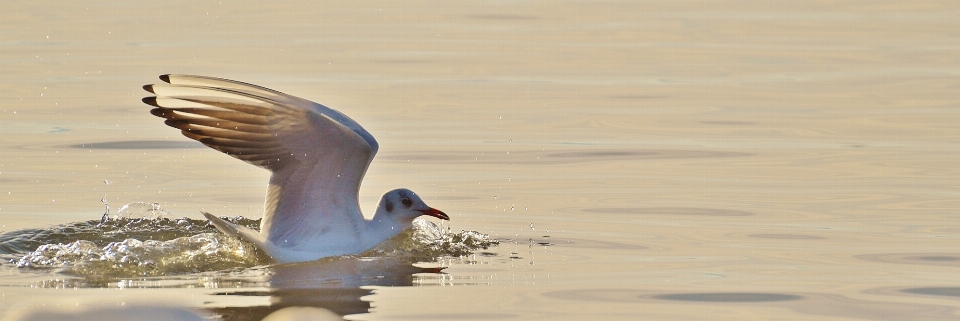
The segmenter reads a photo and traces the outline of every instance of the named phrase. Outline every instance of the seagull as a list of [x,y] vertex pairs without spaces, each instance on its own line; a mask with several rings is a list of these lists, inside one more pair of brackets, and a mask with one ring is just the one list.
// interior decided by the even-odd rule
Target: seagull
[[367,220],[360,211],[358,198],[360,183],[379,146],[373,136],[352,119],[338,111],[314,102],[255,85],[226,79],[202,76],[166,74],[159,77],[164,83],[143,86],[145,90],[157,95],[143,98],[143,102],[154,107],[150,114],[165,119],[166,125],[180,130],[183,135],[228,155],[271,172],[260,231],[233,224],[206,212],[201,212],[220,232],[251,242],[278,263],[311,261],[327,257],[362,253],[412,226],[413,219],[423,215],[449,220],[448,214],[429,206],[414,192],[402,188],[389,191],[382,196],[372,219]]

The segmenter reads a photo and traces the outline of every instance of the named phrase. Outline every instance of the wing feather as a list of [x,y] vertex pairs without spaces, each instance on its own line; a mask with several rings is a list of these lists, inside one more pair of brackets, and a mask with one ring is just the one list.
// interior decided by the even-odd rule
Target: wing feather
[[164,122],[171,127],[181,128],[177,126],[189,124],[215,128],[223,128],[235,131],[259,134],[269,134],[272,132],[263,126],[253,125],[221,119],[203,118],[196,118],[188,120],[168,120]]
[[216,119],[225,120],[241,123],[260,126],[269,125],[269,121],[263,116],[252,115],[233,111],[226,111],[213,109],[197,108],[190,107],[182,108],[171,108],[161,107],[151,110],[151,114],[163,118],[178,120],[202,119],[200,116]]
[[223,96],[242,93],[256,97],[262,97],[282,104],[302,107],[327,116],[351,130],[364,139],[371,148],[374,155],[378,152],[378,144],[374,137],[355,121],[338,111],[320,104],[301,98],[263,87],[247,83],[231,80],[211,77],[191,75],[179,75],[172,74],[159,76],[166,83],[183,86],[190,86],[223,89],[216,96]]
[[208,137],[201,137],[197,136],[200,137],[194,139],[208,145],[228,147],[248,148],[261,149],[271,148],[276,146],[276,144],[272,142],[255,142],[222,138]]

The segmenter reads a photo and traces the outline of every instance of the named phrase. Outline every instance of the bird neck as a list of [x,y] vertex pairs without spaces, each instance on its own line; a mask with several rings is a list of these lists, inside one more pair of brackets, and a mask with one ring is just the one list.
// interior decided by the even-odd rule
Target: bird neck
[[388,215],[385,211],[378,207],[376,214],[368,223],[367,228],[369,234],[377,236],[369,239],[372,244],[365,244],[367,248],[371,248],[386,240],[407,229],[412,227],[412,222],[400,222],[392,215]]

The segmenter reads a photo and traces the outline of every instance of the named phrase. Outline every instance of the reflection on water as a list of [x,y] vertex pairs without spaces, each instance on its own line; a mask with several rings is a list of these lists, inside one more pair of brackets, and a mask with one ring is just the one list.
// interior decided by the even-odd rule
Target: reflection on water
[[[418,278],[442,274],[440,267],[420,267],[412,265],[409,257],[382,257],[376,258],[338,257],[309,262],[259,266],[241,269],[224,270],[213,273],[196,273],[184,274],[178,277],[171,276],[135,279],[115,278],[108,282],[94,283],[77,279],[63,279],[43,281],[32,284],[38,288],[63,289],[82,287],[159,288],[171,289],[200,287],[213,290],[204,309],[209,316],[221,320],[238,321],[259,320],[279,310],[290,307],[306,307],[321,308],[342,316],[369,312],[371,302],[361,298],[375,293],[369,286],[422,286],[430,284],[417,281]],[[134,306],[130,311],[111,309],[86,311],[86,317],[101,318],[132,313],[147,313],[158,309],[147,306],[141,309]],[[31,321],[43,316],[69,316],[71,311],[53,312],[44,315],[41,311],[31,311]],[[261,298],[266,300],[245,300],[250,298]],[[197,278],[203,281],[198,284]]]
[[[251,283],[259,281],[267,289],[256,291],[245,290],[239,291],[223,291],[212,293],[218,296],[253,297],[266,297],[270,304],[259,306],[230,306],[216,307],[209,309],[222,316],[224,320],[238,321],[243,320],[259,320],[275,311],[288,307],[313,307],[326,309],[341,315],[365,313],[370,310],[370,302],[360,298],[372,294],[374,290],[360,287],[371,286],[414,286],[414,274],[440,274],[441,268],[425,268],[413,266],[406,258],[335,258],[311,262],[275,265],[262,268],[263,278],[259,280],[243,279],[241,284],[249,287]],[[230,278],[223,278],[221,282],[230,282]]]

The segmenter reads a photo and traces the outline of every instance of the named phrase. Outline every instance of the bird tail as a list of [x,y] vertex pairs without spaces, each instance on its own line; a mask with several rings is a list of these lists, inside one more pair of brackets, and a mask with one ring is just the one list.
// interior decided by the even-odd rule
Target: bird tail
[[265,251],[269,248],[267,240],[255,230],[234,224],[206,212],[201,212],[218,230],[227,235],[237,237],[255,244],[260,249]]
[[[295,262],[316,259],[309,256],[305,256],[301,253],[296,251],[292,251],[278,247],[268,240],[257,231],[246,227],[234,224],[208,213],[200,211],[218,230],[227,235],[238,238],[252,243],[261,250],[277,262]],[[310,259],[303,259],[307,257]]]

